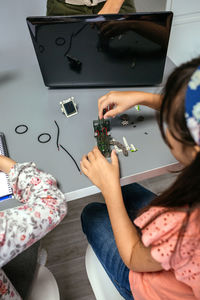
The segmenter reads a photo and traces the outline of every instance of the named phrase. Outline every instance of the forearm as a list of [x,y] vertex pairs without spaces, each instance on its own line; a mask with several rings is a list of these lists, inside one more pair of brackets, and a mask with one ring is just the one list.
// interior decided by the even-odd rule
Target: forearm
[[151,255],[151,251],[150,247],[145,247],[142,242],[136,228],[130,219],[128,215],[124,204],[120,185],[108,193],[104,195],[105,200],[107,205],[109,216],[115,239],[118,250],[122,259],[128,268],[136,272],[151,272],[158,271],[162,270],[162,266],[158,262],[153,259]]
[[147,38],[148,39],[153,41],[163,47],[166,47],[166,43],[168,42],[167,35],[167,31],[165,26],[160,26],[162,25],[155,24],[152,22],[147,21],[143,20],[142,22],[136,22],[138,21],[133,22],[133,30],[142,36]]
[[57,187],[55,179],[49,174],[44,173],[38,170],[33,163],[25,163],[23,164],[17,164],[10,170],[9,177],[15,198],[24,203],[25,205],[0,212],[1,219],[0,236],[0,267],[7,263],[10,260],[41,238],[48,232],[54,228],[64,217],[67,211],[66,202],[65,198],[61,191]]
[[147,106],[151,108],[159,111],[161,107],[163,96],[159,94],[146,93],[142,93],[144,94],[144,97],[141,97],[141,101],[140,104],[143,105]]
[[132,252],[136,244],[140,242],[140,238],[135,227],[131,221],[127,213],[127,212],[123,201],[120,184],[119,187],[114,191],[104,195],[105,201],[106,202],[109,215],[114,235],[118,250],[122,259],[126,265],[129,269],[133,268],[131,261]]
[[105,4],[102,9],[102,12],[100,10],[100,13],[112,13],[110,14],[114,13],[118,13],[124,1],[125,0],[107,0],[105,3]]
[[128,98],[129,104],[130,102],[130,107],[135,106],[136,104],[136,98],[137,100],[137,105],[143,105],[147,106],[151,108],[159,111],[161,106],[163,96],[159,94],[155,94],[151,93],[143,92],[129,91],[131,92],[126,92],[124,93],[129,93]]
[[20,206],[19,208],[14,208],[10,209],[0,212],[2,223],[1,221],[0,238],[0,268],[7,263],[17,255],[22,252],[44,236],[56,226],[62,219],[65,215],[66,211],[65,203],[63,202],[62,204],[56,205],[54,209],[51,210],[48,206],[36,204]]
[[59,206],[66,203],[65,198],[62,192],[58,189],[56,180],[52,175],[38,170],[35,164],[31,162],[27,163],[16,163],[10,171],[8,175],[11,186],[13,190],[14,195],[17,200],[28,205],[33,205],[36,210],[38,204],[38,207],[44,207],[48,211],[50,208],[52,211],[52,213],[59,210]]

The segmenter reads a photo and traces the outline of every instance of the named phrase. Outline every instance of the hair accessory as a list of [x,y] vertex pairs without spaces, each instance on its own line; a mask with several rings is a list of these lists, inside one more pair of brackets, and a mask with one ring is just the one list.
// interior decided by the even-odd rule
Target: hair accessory
[[187,126],[196,144],[200,145],[200,65],[192,75],[187,88],[185,100],[185,115]]

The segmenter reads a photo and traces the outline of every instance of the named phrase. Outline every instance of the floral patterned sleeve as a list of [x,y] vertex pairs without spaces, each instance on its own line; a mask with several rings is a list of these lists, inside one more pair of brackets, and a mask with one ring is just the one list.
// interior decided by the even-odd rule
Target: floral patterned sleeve
[[[18,163],[10,170],[9,177],[15,198],[24,205],[0,212],[0,268],[35,242],[40,239],[57,225],[64,217],[67,211],[66,200],[62,192],[58,188],[55,179],[50,175],[38,170],[34,163]],[[2,270],[0,270],[0,299],[21,299],[10,282],[9,281]]]
[[15,198],[25,204],[21,206],[0,212],[0,268],[4,265],[35,242],[43,237],[48,232],[51,230],[62,220],[66,213],[66,201],[64,195],[57,187],[56,180],[49,174],[39,171],[36,167],[34,163],[26,163],[20,164],[18,163],[10,170],[9,177]]

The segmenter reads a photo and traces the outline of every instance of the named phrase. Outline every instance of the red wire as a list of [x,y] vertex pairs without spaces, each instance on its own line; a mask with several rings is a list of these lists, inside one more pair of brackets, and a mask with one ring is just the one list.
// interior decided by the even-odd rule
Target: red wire
[[102,133],[105,128],[106,134],[107,136],[107,129],[108,128],[104,127],[102,129]]

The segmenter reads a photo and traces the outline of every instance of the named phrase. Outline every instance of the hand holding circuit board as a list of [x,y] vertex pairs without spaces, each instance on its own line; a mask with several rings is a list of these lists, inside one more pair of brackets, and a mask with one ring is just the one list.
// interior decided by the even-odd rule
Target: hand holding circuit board
[[93,123],[94,131],[94,135],[97,139],[97,144],[98,148],[104,156],[105,157],[110,157],[111,153],[111,145],[115,146],[122,150],[124,156],[128,156],[128,151],[124,145],[117,141],[111,138],[110,133],[110,121],[103,118],[103,119],[94,120]]
[[97,144],[98,148],[104,156],[105,157],[110,157],[111,152],[110,143],[111,139],[110,134],[110,122],[109,120],[101,119],[101,121],[98,117],[98,120],[94,120],[93,123],[94,131],[94,135],[97,139]]
[[[109,118],[113,118],[117,115],[127,110],[133,106],[135,106],[136,110],[139,111],[139,104],[141,100],[144,93],[136,92],[121,92],[117,91],[117,92],[112,91],[101,97],[98,101],[99,116],[98,120],[93,121],[94,135],[97,139],[97,145],[102,154],[106,157],[110,157],[111,151],[110,145],[116,147],[114,148],[119,150],[120,148],[124,155],[124,156],[128,156],[128,151],[134,152],[138,151],[133,144],[129,147],[125,137],[123,137],[124,145],[121,143],[111,138],[110,131],[111,126]],[[122,125],[128,124],[126,120],[122,120]]]

